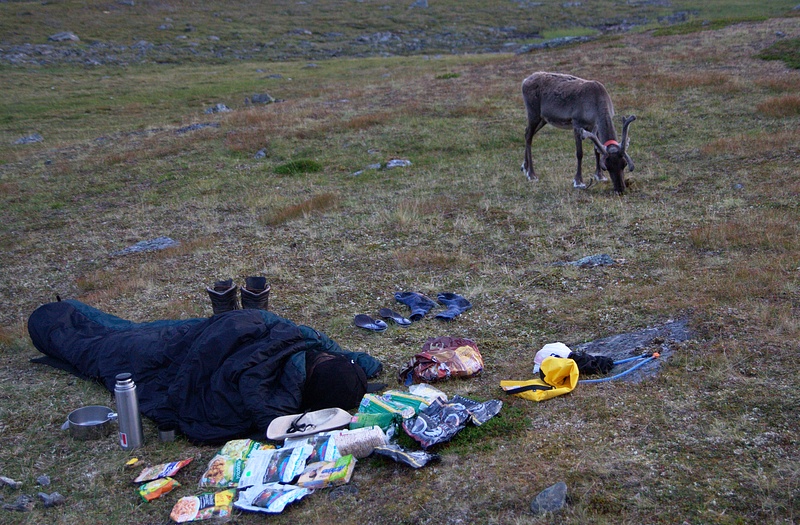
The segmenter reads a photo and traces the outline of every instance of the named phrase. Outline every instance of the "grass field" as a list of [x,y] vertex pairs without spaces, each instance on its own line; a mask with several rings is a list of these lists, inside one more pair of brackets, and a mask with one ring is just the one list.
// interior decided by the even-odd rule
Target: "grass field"
[[[27,336],[26,319],[37,306],[61,295],[138,322],[212,315],[205,287],[220,278],[266,275],[272,287],[269,306],[275,313],[324,332],[348,350],[369,352],[383,362],[387,383],[430,336],[464,336],[476,341],[487,365],[481,377],[437,385],[449,395],[504,400],[503,412],[486,426],[467,430],[436,450],[442,460],[417,471],[374,457],[358,462],[349,494],[334,500],[321,490],[275,516],[236,514],[232,523],[455,524],[695,524],[796,523],[800,517],[798,346],[800,339],[800,72],[797,68],[800,18],[793,2],[588,2],[436,2],[426,9],[401,2],[299,2],[214,2],[0,2],[0,270],[5,286],[0,305],[0,475],[24,482],[20,490],[0,485],[0,505],[40,491],[64,494],[65,506],[28,512],[0,511],[0,523],[169,523],[169,509],[180,496],[197,493],[196,482],[217,448],[158,442],[153,422],[145,421],[146,446],[134,454],[123,452],[113,439],[79,443],[58,429],[68,413],[81,405],[114,403],[103,387],[28,361],[39,354]],[[629,150],[637,166],[623,197],[601,182],[584,191],[573,189],[574,143],[570,133],[546,127],[533,140],[533,161],[541,180],[529,183],[521,173],[525,113],[519,85],[536,70],[560,71],[604,82],[620,116],[635,114]],[[551,341],[571,345],[688,317],[694,338],[679,345],[654,380],[579,386],[572,394],[541,403],[503,396],[500,380],[530,378],[535,351]],[[353,315],[396,307],[394,291],[460,292],[475,306],[449,325],[431,319],[378,334],[353,327]],[[177,476],[183,487],[150,504],[139,499],[124,464],[133,455],[150,464],[190,457],[196,460]],[[563,479],[571,502],[556,516],[534,516],[528,506],[539,491]],[[105,47],[100,65],[73,59],[108,44],[129,46],[142,39],[157,47],[141,61]],[[162,235],[179,241],[178,248],[121,256],[112,253]],[[593,38],[580,44],[516,54],[518,46],[570,35]],[[586,268],[552,265],[603,252],[618,261],[614,266]],[[55,48],[38,63],[13,63],[25,44]],[[401,43],[389,48],[354,41],[381,32],[397,35]],[[48,34],[75,30],[81,42],[47,43]],[[394,159],[410,160],[412,165],[388,170],[367,168]],[[278,102],[246,106],[245,98],[266,92]],[[49,488],[35,485],[42,473],[54,480]],[[683,23],[658,22],[683,11]],[[42,142],[15,144],[37,132]],[[627,21],[635,24],[628,31],[608,30]],[[231,112],[205,113],[219,103]]]

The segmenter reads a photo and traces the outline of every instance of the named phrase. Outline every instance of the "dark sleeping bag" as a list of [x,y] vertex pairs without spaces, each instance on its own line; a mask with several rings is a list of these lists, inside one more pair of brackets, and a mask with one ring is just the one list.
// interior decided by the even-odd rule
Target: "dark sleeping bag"
[[[134,323],[100,311],[74,299],[42,305],[31,314],[28,323],[29,334],[36,348],[47,356],[32,360],[68,370],[78,376],[98,380],[112,393],[117,373],[130,372],[137,385],[140,412],[160,425],[173,425],[194,442],[214,444],[241,437],[264,436],[271,421],[276,417],[303,412],[303,396],[306,380],[306,356],[332,354],[353,364],[353,382],[359,377],[373,377],[381,372],[381,362],[364,353],[345,352],[332,339],[306,326],[301,326],[265,310],[237,310],[205,318]],[[336,380],[349,381],[348,374],[338,374]],[[348,410],[356,406],[341,407]]]

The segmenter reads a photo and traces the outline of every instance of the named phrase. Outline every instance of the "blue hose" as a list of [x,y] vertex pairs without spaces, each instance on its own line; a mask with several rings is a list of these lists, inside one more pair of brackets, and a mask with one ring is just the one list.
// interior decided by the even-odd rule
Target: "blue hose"
[[579,383],[598,383],[610,381],[626,375],[647,363],[648,362],[656,358],[658,356],[645,354],[644,355],[613,362],[615,366],[619,364],[626,363],[634,360],[641,359],[641,361],[630,368],[613,376],[597,379],[579,380]]

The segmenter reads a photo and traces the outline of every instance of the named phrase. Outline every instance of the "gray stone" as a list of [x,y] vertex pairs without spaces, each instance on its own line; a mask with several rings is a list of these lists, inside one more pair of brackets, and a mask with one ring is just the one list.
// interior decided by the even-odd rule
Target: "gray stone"
[[407,160],[399,159],[395,159],[387,162],[385,166],[386,169],[390,169],[400,167],[404,167],[411,166],[411,161]]
[[122,250],[110,253],[113,256],[129,255],[128,254],[144,252],[160,250],[180,245],[179,243],[168,237],[159,237],[151,240],[141,241]]
[[39,492],[38,495],[43,501],[46,508],[48,508],[64,504],[66,499],[59,493],[55,492],[49,495],[43,492]]
[[[670,320],[663,324],[633,332],[619,334],[572,346],[568,345],[573,351],[610,357],[615,361],[651,353],[656,350],[659,354],[659,358],[650,360],[626,375],[616,380],[620,381],[639,382],[646,378],[656,376],[662,364],[674,354],[680,343],[690,340],[693,336],[689,328],[688,319],[683,318],[676,320]],[[637,363],[637,361],[614,369],[610,372],[610,376],[620,373]]]
[[46,475],[41,475],[36,478],[36,482],[41,486],[49,486],[51,483],[50,477]]
[[10,487],[13,489],[18,489],[22,486],[22,482],[17,481],[5,476],[0,476],[0,487],[5,485]]
[[206,114],[219,113],[223,113],[233,111],[225,105],[226,104],[218,103],[210,108],[206,109],[204,113]]
[[596,254],[598,255],[587,256],[575,261],[568,263],[568,264],[582,268],[601,266],[612,266],[617,262],[606,254]]
[[254,156],[254,158],[257,159],[265,158],[266,156],[266,150],[262,149],[261,148]]
[[180,128],[175,131],[176,134],[183,134],[189,132],[211,127],[216,128],[220,127],[220,123],[197,123]]
[[30,144],[34,143],[43,142],[43,137],[39,133],[36,133],[23,137],[13,142],[13,144],[18,145]]
[[547,488],[537,495],[530,505],[531,511],[535,514],[541,514],[549,512],[555,512],[560,510],[566,505],[567,487],[566,483],[562,481]]
[[426,0],[416,0],[415,2],[411,4],[410,8],[428,8],[428,1]]
[[277,100],[270,95],[266,93],[262,93],[260,94],[253,94],[249,99],[245,97],[245,105],[252,104],[268,104],[273,103]]
[[577,260],[568,262],[556,262],[551,264],[554,266],[567,266],[565,265],[575,266],[581,268],[590,268],[598,266],[612,266],[617,262],[607,254],[597,254],[595,255],[587,256]]
[[57,42],[72,41],[80,41],[78,36],[72,32],[67,31],[65,32],[60,32],[49,36],[47,40]]
[[22,494],[16,499],[14,503],[4,505],[3,508],[8,511],[29,512],[33,509],[34,505],[34,501],[32,497]]

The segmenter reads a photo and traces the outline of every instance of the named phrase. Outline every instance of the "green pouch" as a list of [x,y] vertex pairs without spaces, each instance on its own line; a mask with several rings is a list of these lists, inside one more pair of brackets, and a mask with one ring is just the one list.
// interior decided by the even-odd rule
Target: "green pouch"
[[357,412],[349,426],[350,430],[367,427],[378,426],[385,432],[389,429],[394,422],[399,418],[390,413],[373,413]]

